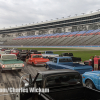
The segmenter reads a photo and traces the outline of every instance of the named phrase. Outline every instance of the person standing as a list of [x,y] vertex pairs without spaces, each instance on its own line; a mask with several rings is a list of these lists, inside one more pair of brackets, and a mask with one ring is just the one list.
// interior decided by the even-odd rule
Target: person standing
[[98,70],[98,61],[100,58],[96,58],[98,57],[96,55],[94,58],[94,70]]

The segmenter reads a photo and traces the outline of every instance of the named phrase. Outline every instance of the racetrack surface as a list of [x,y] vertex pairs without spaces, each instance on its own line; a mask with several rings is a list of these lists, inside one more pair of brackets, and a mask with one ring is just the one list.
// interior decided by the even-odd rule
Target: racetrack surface
[[[5,71],[5,73],[0,73],[0,88],[13,88],[11,87],[15,88],[19,88],[19,84],[21,76],[25,74],[31,74],[33,78],[34,77],[35,77],[38,71],[43,71],[47,70],[45,67],[41,66],[37,66],[35,67],[31,65],[27,65],[26,64],[25,62],[25,65],[27,66],[25,66],[21,72],[19,72],[16,70],[9,71]],[[15,100],[16,96],[16,94],[6,93],[4,93],[0,92],[0,100]]]

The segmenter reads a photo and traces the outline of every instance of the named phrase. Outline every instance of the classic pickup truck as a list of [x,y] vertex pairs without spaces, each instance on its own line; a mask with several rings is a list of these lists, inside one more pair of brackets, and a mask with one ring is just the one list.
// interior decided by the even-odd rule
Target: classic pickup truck
[[19,52],[18,56],[17,54],[17,59],[19,59],[23,61],[25,61],[27,55],[27,51],[21,51],[23,52]]
[[92,66],[85,65],[77,63],[73,63],[72,58],[70,57],[55,57],[53,60],[53,61],[46,62],[45,68],[46,67],[48,69],[70,69],[78,71],[80,74],[84,74],[83,73],[88,71],[92,71],[93,67],[92,69]]
[[42,54],[31,54],[29,57],[28,62],[26,63],[31,64],[34,66],[39,65],[43,65],[44,66],[47,61],[48,63],[49,59],[47,59],[43,58]]
[[73,53],[63,53],[59,56],[64,57],[71,57],[74,63],[75,62],[81,62],[81,58],[79,57],[75,57],[74,58]]
[[[100,100],[100,92],[96,90],[93,90],[83,86],[82,82],[82,78],[80,74],[76,71],[68,69],[64,69],[62,70],[58,70],[48,71],[38,72],[36,76],[32,79],[31,75],[30,74],[28,80],[27,78],[23,80],[21,79],[23,79],[21,76],[20,85],[21,87],[19,88],[23,87],[25,89],[29,90],[28,92],[20,92],[16,94],[16,100]],[[48,88],[49,90],[50,91],[41,92],[37,91],[39,92],[32,92],[30,90],[31,89],[33,88],[38,89],[42,89]],[[23,78],[25,76],[24,74]]]
[[15,50],[5,50],[5,54],[15,54],[17,56],[19,53],[19,51]]
[[82,76],[83,83],[87,85],[86,86],[93,89],[97,89],[100,90],[100,71],[94,71],[90,72],[85,72]]
[[53,54],[53,52],[51,51],[45,51],[44,54],[41,55],[45,58],[47,58],[51,60],[55,57],[56,57],[60,56],[57,54]]
[[18,60],[15,54],[1,54],[0,64],[1,72],[4,72],[6,70],[16,70],[21,71],[23,69],[24,65],[23,61]]

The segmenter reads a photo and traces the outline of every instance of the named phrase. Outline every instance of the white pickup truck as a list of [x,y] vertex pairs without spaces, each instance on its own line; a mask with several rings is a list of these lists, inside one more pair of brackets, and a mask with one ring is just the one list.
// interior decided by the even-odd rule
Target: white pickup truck
[[47,59],[51,60],[55,57],[58,57],[60,55],[58,54],[53,54],[53,52],[51,51],[45,51],[44,54],[41,55],[45,58],[49,58]]

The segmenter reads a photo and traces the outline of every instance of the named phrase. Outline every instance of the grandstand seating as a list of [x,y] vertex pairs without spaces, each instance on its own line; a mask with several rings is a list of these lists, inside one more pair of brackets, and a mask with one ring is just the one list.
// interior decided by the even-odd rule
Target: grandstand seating
[[4,45],[7,46],[5,45],[16,46],[22,46],[20,45],[27,46],[74,46],[89,45],[100,45],[100,29],[96,29],[98,30],[93,30],[79,31],[73,32],[61,33],[51,34],[35,35],[31,36],[33,35],[29,36],[20,36],[15,38],[11,37],[8,37],[0,38],[0,41],[6,41],[2,44],[0,44],[0,45]]

